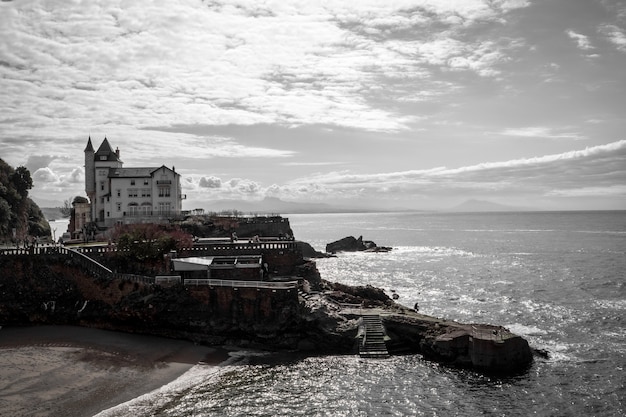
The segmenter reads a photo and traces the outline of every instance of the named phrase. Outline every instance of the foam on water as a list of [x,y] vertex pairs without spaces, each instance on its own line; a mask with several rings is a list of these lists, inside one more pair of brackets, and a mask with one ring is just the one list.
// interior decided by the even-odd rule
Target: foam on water
[[246,363],[249,357],[260,354],[256,352],[244,351],[234,351],[229,353],[230,358],[219,365],[196,364],[181,376],[167,384],[153,391],[103,411],[93,417],[126,417],[131,415],[135,417],[150,416],[154,416],[154,410],[167,407],[172,403],[177,401],[185,392],[198,385],[215,382],[223,375],[232,371],[235,367]]

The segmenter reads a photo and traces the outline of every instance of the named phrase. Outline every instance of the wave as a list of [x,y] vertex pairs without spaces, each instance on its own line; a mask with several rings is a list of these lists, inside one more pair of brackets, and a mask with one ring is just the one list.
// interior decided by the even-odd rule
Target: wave
[[528,336],[547,335],[548,333],[547,331],[538,327],[530,325],[525,325],[518,323],[515,323],[504,326],[507,328],[513,333],[523,336]]
[[264,353],[245,351],[234,351],[229,353],[229,359],[217,365],[209,365],[201,363],[195,365],[182,375],[173,381],[153,391],[98,413],[95,417],[125,417],[131,415],[135,417],[150,416],[154,415],[154,410],[162,408],[176,401],[190,389],[201,384],[217,380],[226,373],[230,372],[237,366],[248,363],[250,357],[254,356],[265,355]]

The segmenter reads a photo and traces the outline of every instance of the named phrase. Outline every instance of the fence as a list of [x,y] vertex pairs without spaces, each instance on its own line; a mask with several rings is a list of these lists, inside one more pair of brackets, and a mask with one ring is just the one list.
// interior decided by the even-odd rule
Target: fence
[[215,280],[209,279],[184,279],[184,285],[189,286],[206,286],[242,288],[272,289],[288,290],[298,288],[298,281],[278,282],[254,281]]

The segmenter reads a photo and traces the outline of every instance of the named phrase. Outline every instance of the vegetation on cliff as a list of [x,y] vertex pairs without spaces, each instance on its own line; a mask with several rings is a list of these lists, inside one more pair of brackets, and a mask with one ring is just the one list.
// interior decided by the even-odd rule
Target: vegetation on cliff
[[111,233],[112,239],[116,244],[119,253],[126,258],[134,262],[142,262],[146,260],[159,260],[163,258],[163,255],[171,251],[176,251],[193,246],[193,237],[176,226],[147,223],[148,224],[141,224],[119,225],[113,228]]
[[29,236],[42,237],[50,236],[50,227],[41,210],[27,195],[33,184],[29,170],[22,166],[14,169],[0,158],[0,239],[5,242],[25,239]]

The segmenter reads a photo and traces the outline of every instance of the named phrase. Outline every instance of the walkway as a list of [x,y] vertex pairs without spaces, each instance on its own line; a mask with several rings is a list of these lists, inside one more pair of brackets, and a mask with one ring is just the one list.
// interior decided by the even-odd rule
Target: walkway
[[380,315],[376,314],[367,314],[362,316],[362,320],[361,329],[362,339],[359,345],[359,355],[362,357],[388,357],[389,355],[385,342],[385,333],[382,321]]

